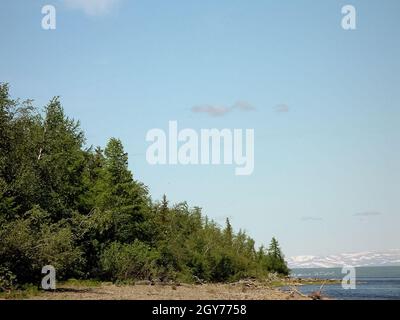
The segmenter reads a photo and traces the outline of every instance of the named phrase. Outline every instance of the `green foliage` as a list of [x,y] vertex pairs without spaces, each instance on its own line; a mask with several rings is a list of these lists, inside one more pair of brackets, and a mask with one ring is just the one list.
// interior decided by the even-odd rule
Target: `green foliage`
[[53,265],[60,276],[70,275],[77,265],[79,265],[82,253],[79,248],[74,242],[73,235],[69,226],[64,226],[59,223],[55,224],[47,223],[48,214],[40,209],[35,208],[26,214],[26,217],[15,220],[2,226],[0,233],[1,244],[0,249],[0,265],[12,271],[22,283],[36,280],[40,277],[42,267],[46,265]]
[[9,270],[5,267],[4,266],[0,266],[0,292],[6,292],[11,290],[14,289],[16,280],[16,276]]
[[3,292],[2,293],[0,289],[0,299],[20,300],[25,299],[31,298],[40,294],[40,290],[39,290],[38,286],[31,284],[24,284],[22,285],[21,285],[17,288],[13,288],[9,290]]
[[123,244],[116,242],[111,243],[103,252],[100,258],[102,268],[107,277],[116,280],[139,279],[150,279],[157,275],[156,263],[159,257],[158,252],[136,239],[132,244]]
[[278,241],[273,237],[270,244],[268,251],[267,260],[267,264],[268,270],[284,275],[288,275],[289,274],[289,270],[286,263],[284,259],[284,256],[280,248]]
[[8,85],[0,83],[0,290],[5,290],[28,283],[40,284],[42,266],[52,265],[56,268],[58,281],[74,277],[80,279],[96,279],[126,281],[132,279],[177,279],[183,281],[232,281],[247,277],[266,277],[270,271],[285,274],[289,272],[278,244],[274,238],[268,250],[262,247],[256,250],[254,240],[242,231],[235,232],[228,218],[224,229],[203,215],[200,208],[190,208],[187,203],[170,205],[165,194],[161,202],[152,202],[146,186],[135,180],[128,166],[128,156],[120,140],[111,138],[105,148],[84,148],[85,139],[79,123],[67,117],[58,98],[53,98],[41,113],[29,102],[10,99]]

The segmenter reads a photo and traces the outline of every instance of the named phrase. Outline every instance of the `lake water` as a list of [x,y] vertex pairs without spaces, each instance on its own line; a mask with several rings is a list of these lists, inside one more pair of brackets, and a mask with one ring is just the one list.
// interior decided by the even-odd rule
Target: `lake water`
[[[380,300],[400,300],[400,266],[395,267],[360,267],[356,268],[356,288],[346,290],[339,284],[335,284],[325,285],[323,289],[323,295],[336,299],[351,300],[363,300],[367,299]],[[340,268],[308,268],[306,269],[292,269],[292,276],[305,279],[308,278],[333,279],[342,280],[345,275]],[[320,289],[320,285],[305,285],[297,287],[302,293],[307,294]]]

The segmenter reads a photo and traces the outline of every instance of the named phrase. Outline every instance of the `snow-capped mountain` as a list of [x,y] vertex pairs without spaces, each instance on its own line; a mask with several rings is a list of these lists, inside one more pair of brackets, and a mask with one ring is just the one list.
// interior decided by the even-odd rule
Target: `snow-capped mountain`
[[286,259],[290,268],[327,268],[349,266],[353,266],[357,267],[364,266],[400,266],[400,249],[391,249],[393,250],[378,251],[373,251],[354,253],[344,253],[335,255],[321,256],[314,256],[310,255],[304,256],[296,256]]

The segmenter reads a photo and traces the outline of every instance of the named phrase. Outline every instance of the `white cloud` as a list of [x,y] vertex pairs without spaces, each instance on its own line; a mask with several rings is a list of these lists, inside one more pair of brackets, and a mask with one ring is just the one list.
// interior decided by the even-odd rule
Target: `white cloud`
[[223,116],[230,112],[231,110],[231,108],[226,107],[222,106],[204,105],[200,106],[195,106],[192,108],[192,112],[197,113],[204,113],[214,117]]
[[68,8],[82,10],[85,14],[93,16],[104,15],[111,12],[120,1],[121,0],[64,0],[64,2]]
[[242,111],[253,111],[257,109],[247,101],[239,100],[241,101],[237,101],[232,107],[232,109],[238,109]]
[[365,212],[360,212],[353,215],[355,216],[362,217],[366,217],[379,216],[383,214],[381,212],[373,211],[367,211]]
[[303,221],[322,221],[324,220],[320,217],[312,216],[305,216],[300,219]]
[[275,107],[275,112],[280,113],[285,113],[289,112],[289,109],[288,105],[284,104],[280,104],[276,106]]
[[219,117],[224,116],[233,111],[236,110],[240,111],[245,112],[255,111],[257,109],[248,102],[243,100],[240,101],[238,101],[231,106],[230,107],[215,105],[203,105],[195,106],[192,108],[192,112],[197,113],[203,113],[213,117]]

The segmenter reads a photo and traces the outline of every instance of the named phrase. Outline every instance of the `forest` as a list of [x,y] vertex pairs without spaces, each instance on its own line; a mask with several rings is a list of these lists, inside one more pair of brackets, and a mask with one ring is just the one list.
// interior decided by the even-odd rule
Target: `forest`
[[112,137],[104,147],[88,147],[79,122],[65,115],[59,97],[52,98],[43,110],[35,107],[33,100],[21,100],[10,97],[8,84],[0,82],[0,292],[20,287],[26,284],[40,285],[42,266],[51,265],[56,268],[57,280],[78,279],[92,279],[117,282],[144,280],[195,282],[228,282],[246,278],[262,279],[272,273],[287,275],[289,271],[277,240],[273,238],[269,246],[256,247],[254,240],[244,231],[235,232],[228,218],[222,227],[202,214],[200,207],[191,207],[185,202],[171,205],[166,196],[157,201],[152,199],[146,186],[135,179],[128,167],[128,156],[120,140]]

